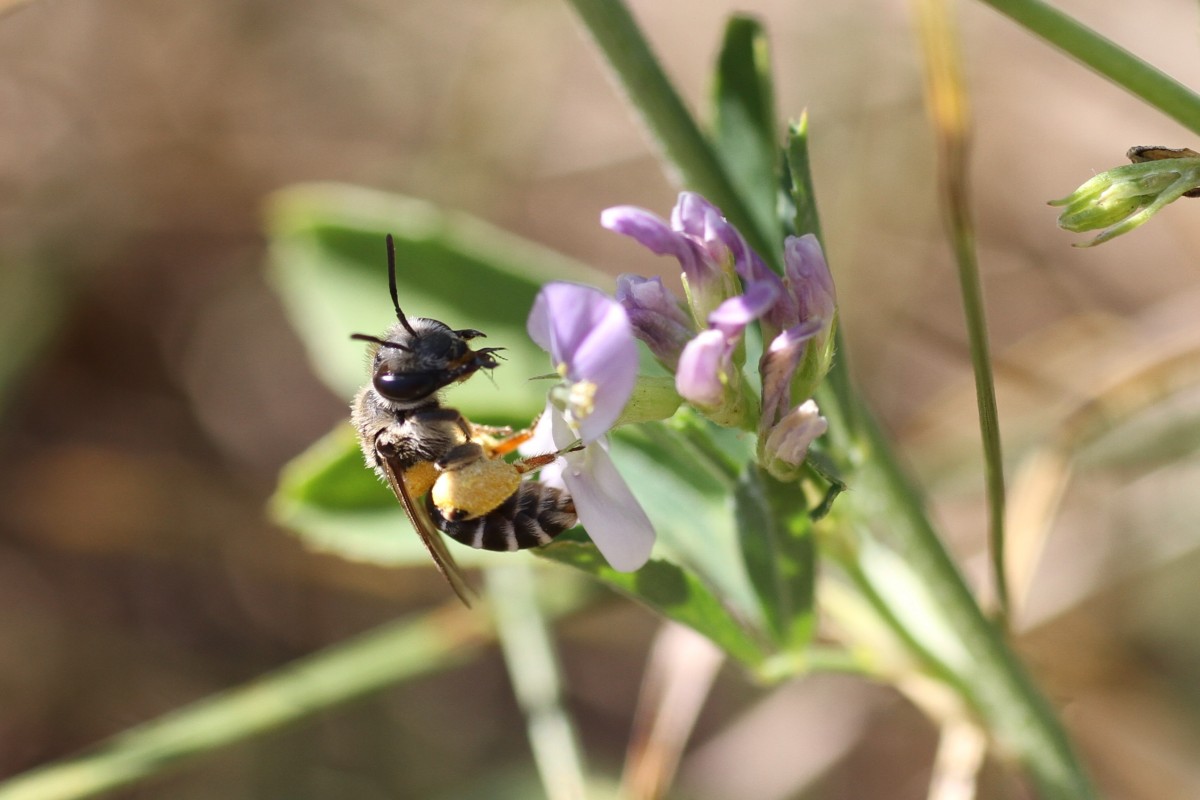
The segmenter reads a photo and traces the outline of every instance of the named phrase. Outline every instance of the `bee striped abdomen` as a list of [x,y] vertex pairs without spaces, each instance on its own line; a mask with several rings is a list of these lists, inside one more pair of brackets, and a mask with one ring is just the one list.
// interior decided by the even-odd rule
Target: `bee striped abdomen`
[[523,481],[517,491],[492,511],[474,519],[448,520],[427,495],[426,506],[436,527],[457,541],[475,548],[500,551],[513,551],[547,544],[556,536],[576,524],[577,518],[573,501],[565,491],[534,481]]

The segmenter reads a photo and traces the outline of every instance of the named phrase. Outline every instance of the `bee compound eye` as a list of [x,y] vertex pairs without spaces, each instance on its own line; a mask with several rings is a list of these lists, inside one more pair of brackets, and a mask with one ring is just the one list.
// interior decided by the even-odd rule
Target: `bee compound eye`
[[373,377],[373,385],[376,391],[386,399],[396,401],[412,401],[422,399],[436,392],[444,384],[438,383],[437,374],[425,371],[397,373],[382,367]]

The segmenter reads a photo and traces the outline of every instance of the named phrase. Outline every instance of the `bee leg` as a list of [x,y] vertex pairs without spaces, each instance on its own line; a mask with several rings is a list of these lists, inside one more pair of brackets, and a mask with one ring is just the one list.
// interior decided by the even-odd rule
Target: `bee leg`
[[490,449],[494,456],[503,456],[516,450],[519,446],[532,438],[533,434],[533,429],[526,429],[513,433],[510,428],[506,437],[494,443]]
[[579,443],[570,447],[551,453],[540,455],[526,457],[513,462],[513,465],[521,475],[536,470],[551,463],[561,456],[567,453],[579,451],[583,449],[583,445]]
[[484,459],[485,455],[483,447],[475,442],[466,442],[452,447],[441,459],[435,461],[435,467],[441,472],[459,469]]
[[509,426],[496,426],[473,423],[473,428],[475,433],[499,439],[503,439],[513,434],[513,429]]
[[384,460],[396,457],[399,451],[399,437],[389,426],[381,429],[375,434],[373,452],[374,462],[373,466],[377,466]]

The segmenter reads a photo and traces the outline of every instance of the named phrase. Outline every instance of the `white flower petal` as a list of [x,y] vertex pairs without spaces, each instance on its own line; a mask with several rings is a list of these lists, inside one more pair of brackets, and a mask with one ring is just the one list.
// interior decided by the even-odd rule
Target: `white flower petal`
[[614,569],[624,572],[638,570],[649,559],[655,539],[655,532],[649,519],[619,473],[607,451],[607,442],[599,439],[580,452],[567,455],[562,477],[574,501],[580,521],[603,556]]

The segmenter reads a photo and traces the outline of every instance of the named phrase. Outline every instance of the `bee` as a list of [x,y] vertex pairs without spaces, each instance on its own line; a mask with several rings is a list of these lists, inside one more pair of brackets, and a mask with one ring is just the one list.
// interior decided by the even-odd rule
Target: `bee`
[[468,607],[470,588],[437,531],[474,548],[509,551],[543,545],[578,522],[573,500],[566,491],[521,477],[550,463],[565,451],[510,461],[503,459],[533,435],[528,429],[521,431],[473,424],[461,412],[440,403],[441,390],[499,365],[496,346],[472,349],[471,342],[486,335],[475,329],[454,330],[439,320],[405,316],[398,302],[394,242],[389,234],[387,244],[390,295],[398,320],[380,337],[354,333],[353,339],[370,342],[371,379],[354,398],[351,417],[366,462],[391,488],[439,571]]
[[[1130,148],[1126,154],[1132,163],[1140,163],[1159,160],[1178,158],[1200,158],[1200,153],[1188,148],[1175,149],[1158,146],[1136,146]],[[1200,189],[1195,189],[1182,193],[1186,197],[1200,197]]]

